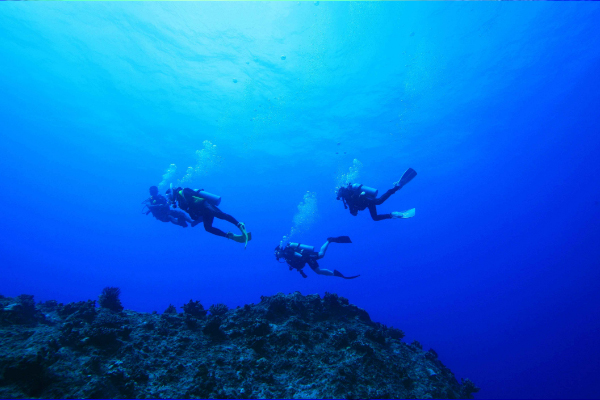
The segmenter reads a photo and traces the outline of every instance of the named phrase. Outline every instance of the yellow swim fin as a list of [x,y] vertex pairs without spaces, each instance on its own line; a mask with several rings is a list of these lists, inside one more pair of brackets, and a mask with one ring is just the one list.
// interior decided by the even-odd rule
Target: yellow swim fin
[[236,235],[228,231],[227,238],[239,243],[245,243],[247,246],[247,242],[251,240],[253,238],[252,237],[251,233],[247,233],[247,235]]
[[243,222],[239,222],[237,225],[237,226],[240,230],[245,238],[245,249],[246,249],[249,239],[250,241],[249,235],[246,231],[245,226]]

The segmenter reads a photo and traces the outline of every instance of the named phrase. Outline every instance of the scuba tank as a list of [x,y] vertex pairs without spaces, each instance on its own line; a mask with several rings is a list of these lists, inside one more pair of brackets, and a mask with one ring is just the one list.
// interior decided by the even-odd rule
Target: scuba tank
[[202,189],[198,190],[199,189],[195,189],[196,192],[210,204],[218,207],[221,201],[221,197],[211,193],[203,191]]
[[314,252],[314,246],[311,246],[298,243],[290,243],[289,242],[288,247],[294,250],[299,252],[302,251]]
[[358,184],[352,184],[351,188],[357,191],[364,192],[365,192],[365,196],[370,199],[373,199],[377,197],[378,191],[377,189]]

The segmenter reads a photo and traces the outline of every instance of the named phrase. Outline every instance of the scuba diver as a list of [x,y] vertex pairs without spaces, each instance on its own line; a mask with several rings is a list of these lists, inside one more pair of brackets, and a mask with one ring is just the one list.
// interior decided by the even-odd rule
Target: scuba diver
[[[249,240],[251,240],[251,233],[247,233],[244,224],[238,221],[232,216],[223,212],[217,207],[220,203],[221,199],[220,197],[204,191],[203,189],[197,190],[178,187],[179,188],[166,190],[173,207],[178,207],[187,212],[194,221],[191,223],[192,227],[202,222],[206,231],[215,235],[228,238],[240,243],[245,243],[245,249]],[[214,217],[225,220],[237,226],[241,230],[241,235],[237,235],[230,232],[226,233],[219,229],[212,226]]]
[[347,277],[336,270],[332,271],[325,269],[321,269],[316,260],[323,258],[330,243],[352,243],[348,236],[340,236],[338,237],[330,237],[322,246],[319,252],[315,252],[314,247],[297,243],[287,243],[285,247],[280,244],[275,249],[275,256],[278,262],[282,257],[289,266],[289,270],[297,269],[304,279],[308,277],[302,270],[307,263],[314,272],[320,275],[340,277],[346,279],[354,279],[361,275]]
[[381,204],[414,178],[418,174],[412,168],[408,168],[399,181],[395,182],[394,187],[378,198],[376,197],[379,190],[359,184],[354,184],[350,183],[345,187],[339,188],[337,194],[337,200],[342,199],[345,210],[349,208],[350,212],[353,216],[357,215],[358,211],[362,211],[368,208],[371,216],[374,221],[380,221],[386,219],[409,218],[415,215],[415,208],[401,212],[394,212],[387,214],[377,214],[376,206]]
[[165,197],[159,194],[158,187],[156,186],[151,186],[149,190],[151,197],[141,202],[146,205],[142,208],[142,213],[144,213],[143,208],[149,208],[145,213],[147,215],[151,213],[157,220],[164,222],[170,222],[178,226],[187,227],[187,223],[192,223],[191,219],[185,212],[177,210],[172,210],[169,206]]

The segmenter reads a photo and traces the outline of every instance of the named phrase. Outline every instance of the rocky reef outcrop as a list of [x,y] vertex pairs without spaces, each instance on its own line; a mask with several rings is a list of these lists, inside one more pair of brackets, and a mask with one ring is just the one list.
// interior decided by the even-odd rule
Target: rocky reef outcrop
[[424,351],[418,343],[408,344],[401,341],[404,335],[401,330],[373,322],[366,311],[333,294],[304,296],[297,293],[262,297],[260,303],[229,309],[224,305],[213,305],[207,312],[197,300],[182,306],[183,314],[173,308],[162,314],[120,310],[114,297],[111,308],[97,307],[95,301],[61,304],[51,301],[35,304],[33,296],[23,295],[16,298],[0,297],[0,398],[469,398],[479,389],[468,379],[458,383],[451,371],[443,365],[434,350]]

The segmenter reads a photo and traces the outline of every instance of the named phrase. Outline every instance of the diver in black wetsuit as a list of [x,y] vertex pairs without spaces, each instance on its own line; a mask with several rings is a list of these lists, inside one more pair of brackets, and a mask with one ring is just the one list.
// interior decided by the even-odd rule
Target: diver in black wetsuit
[[377,190],[360,184],[353,184],[349,183],[346,187],[339,188],[337,194],[337,200],[342,200],[345,208],[350,210],[350,212],[353,216],[357,215],[358,211],[362,211],[368,208],[371,216],[374,221],[380,221],[386,219],[409,218],[415,216],[415,208],[401,212],[394,212],[387,214],[378,214],[376,207],[384,202],[393,194],[414,178],[418,174],[410,167],[403,175],[401,179],[394,183],[394,187],[386,192],[381,197],[377,198]]
[[[215,204],[211,204],[209,196],[218,197],[199,190],[195,190],[188,188],[182,188],[180,187],[173,190],[166,191],[170,196],[173,205],[177,204],[180,208],[188,213],[193,220],[192,227],[203,221],[206,231],[215,235],[228,238],[240,243],[247,243],[251,238],[251,234],[246,232],[245,226],[242,222],[238,222],[234,217],[221,211]],[[226,233],[219,229],[212,226],[214,218],[223,219],[237,226],[241,230],[242,235],[236,235],[230,232]]]
[[283,248],[279,244],[275,249],[275,254],[277,261],[282,257],[289,266],[289,270],[297,269],[302,276],[307,279],[307,275],[302,270],[307,263],[313,271],[320,275],[333,276],[340,277],[346,279],[354,279],[361,275],[347,277],[336,270],[332,271],[320,268],[316,260],[323,258],[330,243],[351,243],[349,236],[341,236],[339,237],[329,237],[318,252],[314,251],[314,247],[297,243],[289,243]]
[[187,222],[192,223],[192,219],[183,211],[175,210],[170,209],[167,200],[164,196],[160,195],[156,186],[151,186],[149,190],[151,197],[145,200],[144,199],[145,207],[149,209],[144,213],[147,215],[151,213],[157,220],[164,222],[170,222],[178,226],[187,227]]

